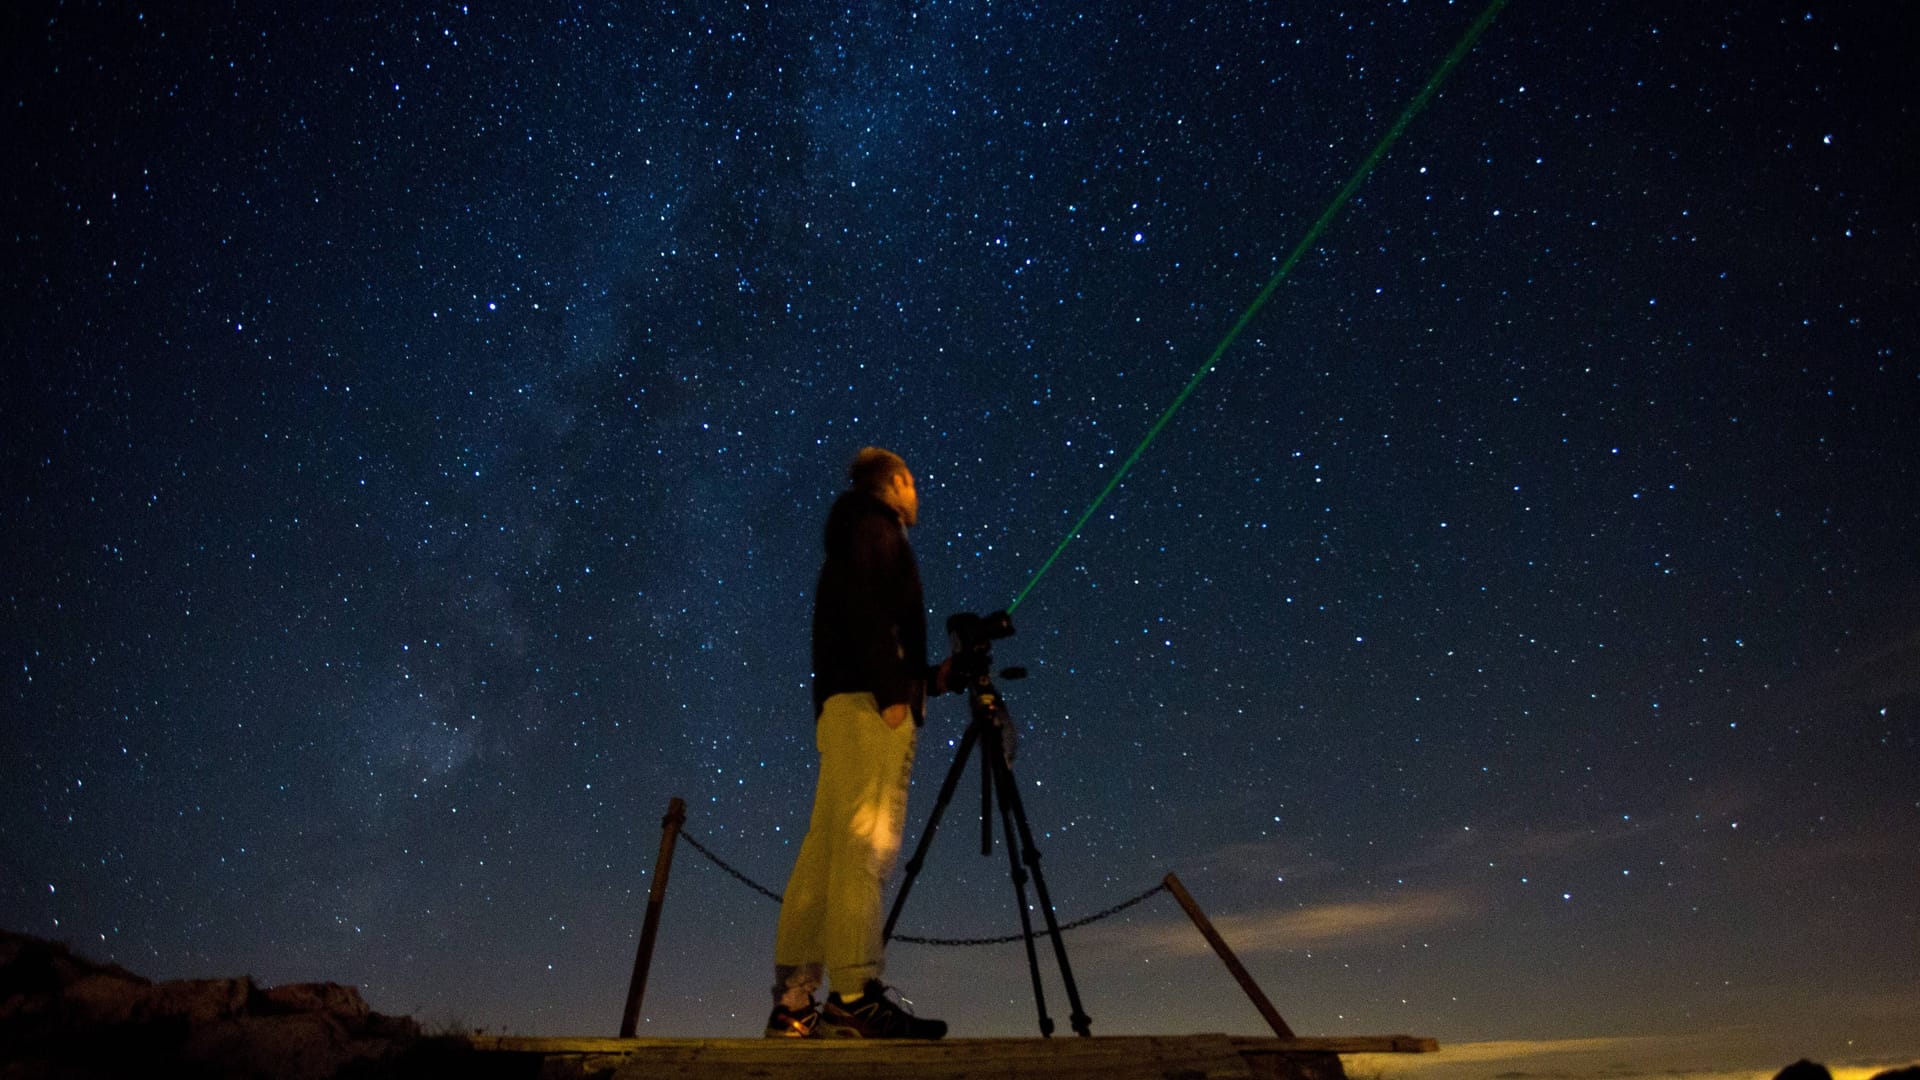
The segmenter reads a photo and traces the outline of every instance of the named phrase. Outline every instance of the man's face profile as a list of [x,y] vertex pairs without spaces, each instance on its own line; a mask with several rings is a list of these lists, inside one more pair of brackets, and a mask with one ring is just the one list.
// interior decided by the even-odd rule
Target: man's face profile
[[903,525],[910,528],[917,524],[917,492],[911,472],[901,468],[890,476],[881,495],[882,501],[897,513]]

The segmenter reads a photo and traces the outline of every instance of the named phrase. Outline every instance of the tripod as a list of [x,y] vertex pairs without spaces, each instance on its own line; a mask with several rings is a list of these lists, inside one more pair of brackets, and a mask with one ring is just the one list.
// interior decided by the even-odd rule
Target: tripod
[[[1010,766],[1013,753],[1009,714],[989,674],[990,657],[984,662],[967,689],[971,719],[938,794],[930,818],[909,862],[883,930],[883,940],[890,940],[905,902],[919,872],[941,818],[955,790],[971,750],[978,748],[981,760],[981,855],[991,856],[993,843],[992,813],[997,806],[1016,897],[1041,1034],[1050,1038],[1055,1025],[1046,1008],[1026,890],[1029,870],[1071,1009],[1071,1026],[1080,1036],[1090,1036],[1090,1018],[1084,1013],[1040,865],[1040,860]],[[1003,677],[1022,678],[1025,670],[1015,668],[1002,672]]]

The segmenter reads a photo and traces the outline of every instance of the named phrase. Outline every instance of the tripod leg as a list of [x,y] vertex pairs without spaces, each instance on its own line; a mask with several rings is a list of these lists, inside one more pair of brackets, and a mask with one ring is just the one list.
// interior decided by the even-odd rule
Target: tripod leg
[[882,937],[883,942],[890,940],[909,893],[920,871],[941,817],[951,799],[964,768],[968,754],[979,737],[979,723],[970,723],[964,733],[952,764],[939,790],[927,823],[909,861],[901,884],[884,925]]
[[980,852],[982,856],[991,856],[993,843],[992,817],[993,807],[993,772],[989,763],[985,760],[986,756],[997,752],[998,739],[994,735],[998,731],[989,724],[983,725],[988,735],[980,740],[979,746],[983,757],[981,772],[981,779]]
[[[1015,887],[1017,908],[1022,928],[1022,934],[1038,1016],[1042,1037],[1051,1037],[1056,1027],[1047,1010],[1026,891],[1028,875],[1019,858],[1015,828],[1009,798],[1008,775],[999,785],[998,807],[1009,864],[1011,878]],[[982,744],[988,754],[998,753],[997,740],[987,739]],[[988,767],[987,774],[992,776],[997,770]]]
[[1035,845],[1011,770],[1002,757],[990,757],[987,764],[996,771],[996,782],[1002,790],[1002,798],[1008,801],[1018,830],[1023,860],[1031,872],[1037,895],[1071,1008],[1070,1023],[1080,1036],[1090,1036],[1090,1017],[1085,1014],[1070,967],[1061,933],[1040,866],[1040,854]]

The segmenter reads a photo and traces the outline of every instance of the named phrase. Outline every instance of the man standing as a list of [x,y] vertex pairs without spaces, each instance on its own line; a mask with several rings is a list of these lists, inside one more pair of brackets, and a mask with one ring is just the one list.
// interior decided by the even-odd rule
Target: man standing
[[[816,590],[812,632],[813,698],[820,765],[810,823],[783,899],[775,946],[774,1008],[765,1029],[768,1037],[941,1038],[948,1028],[945,1022],[914,1017],[885,996],[881,893],[898,857],[904,827],[907,789],[928,688],[944,693],[947,665],[930,668],[926,661],[926,617],[921,583],[905,531],[917,523],[917,491],[905,461],[891,451],[870,447],[861,450],[849,469],[850,487],[832,505],[825,531],[825,555]],[[813,1000],[824,973],[834,987],[823,1008]]]

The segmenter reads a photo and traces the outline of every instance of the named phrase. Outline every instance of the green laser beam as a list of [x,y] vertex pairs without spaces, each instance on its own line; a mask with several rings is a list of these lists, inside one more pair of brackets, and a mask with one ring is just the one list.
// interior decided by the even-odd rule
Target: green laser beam
[[1335,217],[1414,118],[1422,110],[1454,67],[1462,60],[1504,6],[1507,0],[1492,0],[1386,132],[1217,345],[1101,491],[1006,609],[1009,613],[1017,608],[1080,532],[1201,382]]

